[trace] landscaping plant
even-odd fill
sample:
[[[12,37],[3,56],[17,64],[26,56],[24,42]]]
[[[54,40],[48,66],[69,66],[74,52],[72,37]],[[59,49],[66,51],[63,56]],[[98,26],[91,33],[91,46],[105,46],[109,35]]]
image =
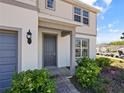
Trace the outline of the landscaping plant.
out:
[[[11,90],[8,90],[4,93],[55,93],[55,83],[54,81],[50,79],[48,72],[46,70],[42,69],[43,70],[30,70],[22,72],[18,73],[20,74],[15,74],[12,81],[12,85],[10,89]]]
[[[77,60],[78,66],[76,70],[76,76],[77,80],[80,84],[82,87],[87,88],[92,87],[96,82],[99,74],[101,70],[100,66],[99,68],[94,59],[86,58],[88,57],[84,57],[82,58],[81,58]]]
[[[103,57],[98,57],[100,58],[96,58],[96,63],[97,63],[99,67],[103,68],[103,69],[107,67],[110,67],[111,62],[112,63],[111,59]]]

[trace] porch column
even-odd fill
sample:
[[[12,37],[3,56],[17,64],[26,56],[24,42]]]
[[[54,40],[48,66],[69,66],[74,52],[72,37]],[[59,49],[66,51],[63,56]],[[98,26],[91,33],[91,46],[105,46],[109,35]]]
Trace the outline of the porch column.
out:
[[[75,72],[75,31],[73,30],[70,35],[70,70],[73,75]]]

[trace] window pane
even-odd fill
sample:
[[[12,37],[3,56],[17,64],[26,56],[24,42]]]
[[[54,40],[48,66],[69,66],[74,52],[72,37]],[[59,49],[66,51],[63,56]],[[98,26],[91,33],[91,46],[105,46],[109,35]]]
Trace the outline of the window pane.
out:
[[[47,7],[52,8],[54,7],[54,0],[47,0]]]
[[[88,49],[83,49],[82,52],[82,56],[84,57],[88,56]]]
[[[76,51],[76,57],[80,57],[81,55],[81,50],[80,49],[76,49],[75,53]]]
[[[88,41],[83,41],[82,39],[82,47],[88,47]]]
[[[83,10],[83,16],[85,17],[89,17],[89,13],[87,11]]]
[[[89,23],[89,19],[87,18],[83,18],[83,23],[88,25]]]
[[[81,46],[81,40],[76,40],[76,48],[80,48]]]
[[[74,16],[74,21],[81,22],[81,16],[75,15]]]
[[[74,13],[81,15],[81,9],[76,7],[74,7]]]

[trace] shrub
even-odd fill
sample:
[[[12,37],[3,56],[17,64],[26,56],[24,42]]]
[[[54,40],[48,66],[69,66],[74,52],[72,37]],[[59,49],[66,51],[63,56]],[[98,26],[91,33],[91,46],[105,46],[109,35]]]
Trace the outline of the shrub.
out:
[[[105,78],[102,78],[100,76],[92,88],[94,91],[94,93],[108,93],[107,87],[108,83],[109,82],[111,82]]]
[[[8,90],[4,93],[55,93],[55,82],[52,80],[50,78],[47,71],[43,69],[41,70],[32,70],[34,71],[29,70],[24,72],[18,73],[20,74],[15,74],[12,81],[12,85],[10,90],[8,92]]]
[[[96,58],[96,63],[97,63],[99,67],[104,68],[109,67],[112,62],[109,58],[101,57],[100,58]]]
[[[89,58],[83,57],[85,58],[80,58],[82,59],[77,60],[78,66],[76,70],[76,77],[78,82],[79,82],[82,87],[87,88],[93,86],[96,82],[98,74],[99,75],[101,68],[97,66],[96,62],[95,61],[95,60]]]

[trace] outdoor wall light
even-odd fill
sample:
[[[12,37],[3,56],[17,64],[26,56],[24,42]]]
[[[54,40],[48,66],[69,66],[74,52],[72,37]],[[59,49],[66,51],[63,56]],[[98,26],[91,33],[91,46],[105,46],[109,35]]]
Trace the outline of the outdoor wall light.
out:
[[[30,28],[29,31],[28,31],[26,36],[27,38],[27,43],[30,44],[32,43],[32,33],[30,32]]]

